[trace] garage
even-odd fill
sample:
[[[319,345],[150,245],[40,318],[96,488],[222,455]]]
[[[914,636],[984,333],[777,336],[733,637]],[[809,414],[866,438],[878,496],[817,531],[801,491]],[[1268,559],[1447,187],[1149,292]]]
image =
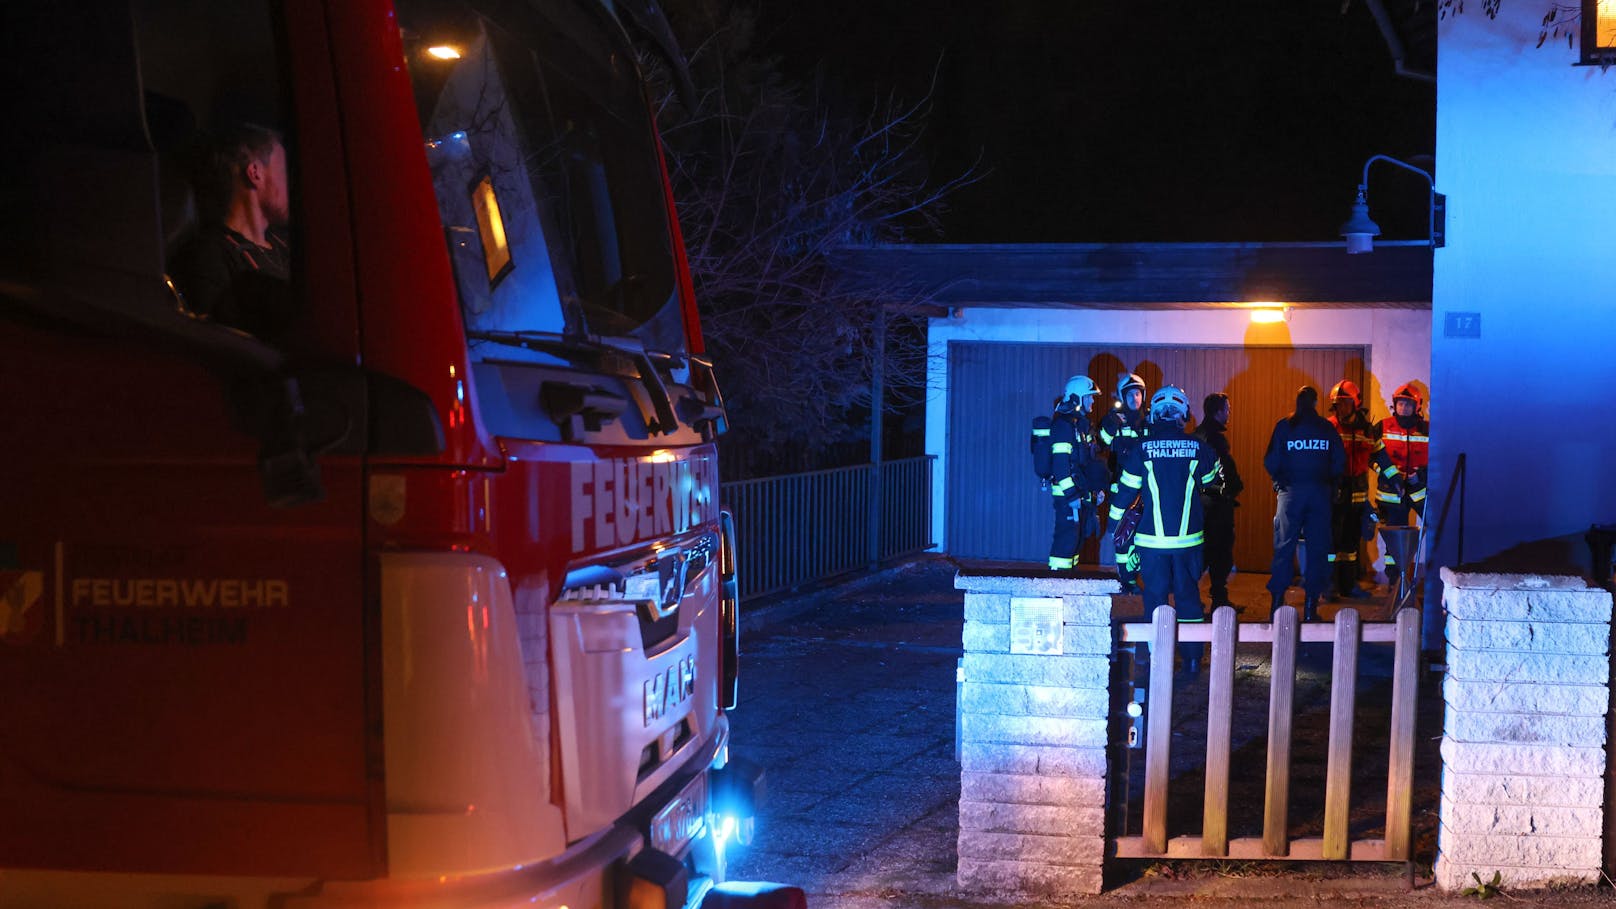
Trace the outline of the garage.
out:
[[[1048,415],[1052,401],[1070,375],[1089,374],[1103,390],[1114,389],[1120,374],[1137,372],[1152,391],[1169,382],[1187,390],[1197,419],[1204,396],[1218,391],[1230,396],[1234,412],[1229,433],[1233,454],[1246,485],[1237,516],[1236,566],[1245,571],[1268,571],[1271,555],[1271,521],[1276,497],[1260,464],[1272,424],[1292,410],[1296,389],[1307,383],[1323,393],[1344,377],[1364,386],[1368,355],[1364,346],[1230,346],[1021,343],[955,341],[947,344],[948,402],[946,485],[946,552],[959,558],[1040,562],[1048,555],[1051,518],[1050,498],[1032,472],[1028,448],[1029,423],[1035,416]],[[1113,403],[1102,398],[1097,411]]]
[[[949,556],[971,560],[1007,560],[1044,565],[1048,552],[1053,507],[1032,472],[1028,446],[1031,420],[1047,413],[1068,376],[1087,373],[1107,392],[1124,371],[1138,372],[1153,391],[1167,381],[1185,387],[1197,417],[1205,394],[1221,391],[1232,398],[1231,445],[1246,484],[1237,516],[1236,562],[1241,570],[1266,572],[1271,562],[1273,491],[1260,459],[1274,422],[1291,411],[1298,386],[1311,383],[1324,395],[1342,377],[1358,382],[1372,421],[1389,416],[1391,390],[1410,381],[1427,394],[1427,410],[1439,433],[1441,401],[1429,397],[1432,327],[1430,246],[1421,240],[1376,243],[1374,255],[1348,255],[1342,243],[1180,243],[937,245],[887,246],[842,251],[843,264],[852,279],[876,286],[902,285],[928,304],[925,451],[936,459],[932,492],[932,538]],[[1378,540],[1365,553],[1379,567]]]

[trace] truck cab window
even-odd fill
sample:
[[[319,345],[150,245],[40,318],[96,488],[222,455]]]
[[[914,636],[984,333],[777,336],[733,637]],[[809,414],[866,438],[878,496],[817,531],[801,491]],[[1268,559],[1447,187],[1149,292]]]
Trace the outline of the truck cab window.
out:
[[[18,295],[25,304],[98,329],[185,330],[184,315],[266,335],[283,327],[292,296],[286,288],[294,270],[293,213],[297,207],[296,141],[285,131],[291,120],[277,0],[57,0],[10,5],[0,39],[6,58],[29,77],[11,113],[29,127],[10,130],[3,141],[10,170],[2,195],[9,211],[6,242],[0,244],[0,286],[32,291]],[[278,273],[281,286],[243,288],[189,271],[193,247],[208,228],[228,227],[252,243],[238,258],[260,277]],[[236,166],[233,179],[248,182],[265,204],[236,207],[256,215],[250,223],[233,216],[206,167],[209,149],[241,137],[233,131],[248,124],[263,129],[273,142],[248,141],[253,167]]]
[[[148,126],[157,160],[164,271],[176,293],[176,303],[186,314],[241,330],[272,342],[284,340],[297,314],[297,295],[293,292],[295,181],[295,144],[282,128],[289,121],[282,54],[268,0],[175,3],[152,0],[135,4],[134,21]]]

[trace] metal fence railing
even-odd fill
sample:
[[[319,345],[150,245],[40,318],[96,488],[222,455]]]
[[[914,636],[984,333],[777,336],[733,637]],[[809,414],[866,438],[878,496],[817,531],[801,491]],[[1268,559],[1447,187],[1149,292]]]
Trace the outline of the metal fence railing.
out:
[[[721,500],[735,516],[738,579],[742,598],[773,593],[930,548],[932,472],[935,455],[883,462],[878,479],[873,464],[722,483]]]

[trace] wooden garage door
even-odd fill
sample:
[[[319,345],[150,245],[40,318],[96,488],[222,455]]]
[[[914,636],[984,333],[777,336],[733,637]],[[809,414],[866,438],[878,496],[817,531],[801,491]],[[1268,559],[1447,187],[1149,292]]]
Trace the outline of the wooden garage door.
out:
[[[1275,495],[1260,461],[1274,423],[1292,410],[1296,389],[1307,383],[1319,389],[1322,399],[1341,377],[1363,384],[1366,351],[1360,347],[1304,348],[1276,347],[1144,347],[970,342],[949,343],[946,533],[947,551],[957,557],[1042,562],[1047,558],[1053,508],[1032,472],[1027,442],[1032,417],[1047,413],[1069,375],[1088,374],[1106,391],[1114,390],[1117,377],[1128,371],[1140,374],[1152,392],[1167,381],[1187,389],[1195,419],[1199,419],[1203,396],[1216,391],[1230,395],[1234,412],[1229,433],[1232,449],[1246,486],[1237,515],[1236,563],[1242,571],[1269,570]],[[1097,410],[1111,404],[1102,398]]]

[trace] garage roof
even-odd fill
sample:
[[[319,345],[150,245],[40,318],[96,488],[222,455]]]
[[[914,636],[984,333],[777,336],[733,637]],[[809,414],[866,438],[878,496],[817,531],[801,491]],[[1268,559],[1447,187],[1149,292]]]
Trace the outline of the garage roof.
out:
[[[836,254],[839,267],[857,283],[889,285],[895,281],[918,290],[939,305],[960,306],[1079,308],[1197,308],[1279,301],[1300,308],[1325,307],[1431,309],[1432,249],[1422,241],[1377,242],[1373,254],[1347,256],[1343,243],[1189,243],[897,245],[840,249]]]

